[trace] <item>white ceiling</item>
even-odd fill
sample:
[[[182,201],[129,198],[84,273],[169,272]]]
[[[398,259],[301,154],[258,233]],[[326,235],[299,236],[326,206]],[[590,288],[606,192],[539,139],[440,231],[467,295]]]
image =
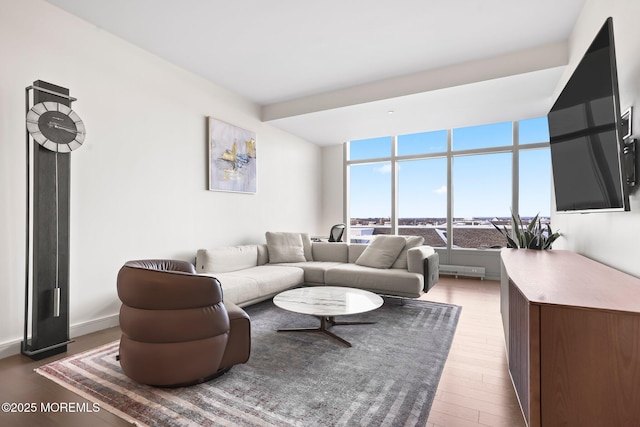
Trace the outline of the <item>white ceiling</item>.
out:
[[[51,3],[167,60],[248,98],[263,107],[263,120],[319,145],[335,144],[347,140],[546,115],[567,59],[566,41],[586,0],[395,0],[306,0],[46,0]]]

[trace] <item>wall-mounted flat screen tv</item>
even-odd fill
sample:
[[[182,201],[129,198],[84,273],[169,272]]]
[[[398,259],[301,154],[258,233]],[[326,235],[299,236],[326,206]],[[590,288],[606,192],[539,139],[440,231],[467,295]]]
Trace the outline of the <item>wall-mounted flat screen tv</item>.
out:
[[[619,99],[612,19],[608,18],[580,62],[548,114],[552,167],[557,212],[622,211],[629,210],[628,190],[623,169],[622,153],[623,147],[620,124],[621,118]]]

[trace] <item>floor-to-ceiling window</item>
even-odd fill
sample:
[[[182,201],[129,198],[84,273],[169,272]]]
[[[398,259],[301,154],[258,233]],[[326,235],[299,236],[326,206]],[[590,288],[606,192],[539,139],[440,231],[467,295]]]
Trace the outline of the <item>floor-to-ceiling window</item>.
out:
[[[525,120],[355,141],[348,143],[346,160],[348,201],[349,237],[352,242],[367,242],[374,234],[421,235],[425,237],[425,244],[448,249],[483,249],[504,246],[504,239],[492,224],[510,227],[510,213],[520,214],[525,223],[538,213],[545,222],[549,221],[551,195],[549,141],[546,117]]]
[[[348,189],[350,212],[352,218],[350,234],[352,241],[366,243],[376,228],[380,234],[383,228],[389,229],[389,225],[392,215],[392,189],[393,181],[391,168],[393,141],[391,137],[382,137],[372,139],[349,142],[349,156],[352,162],[349,167],[349,185]]]
[[[459,248],[488,248],[501,245],[504,239],[491,223],[504,223],[510,216],[512,189],[512,153],[494,153],[459,156],[454,156],[452,169],[453,183],[453,202],[452,247]]]
[[[549,135],[546,117],[519,121],[518,126],[518,140],[520,148],[519,153],[519,169],[518,196],[519,214],[526,221],[539,214],[544,222],[549,222],[551,213],[550,194],[552,185],[551,180],[551,166],[550,151],[548,147]]]
[[[448,192],[447,159],[446,155],[448,144],[449,132],[444,130],[404,135],[397,136],[397,209],[398,225],[397,234],[404,235],[414,235],[418,233],[424,236],[425,244],[436,247],[446,247]]]
[[[436,247],[446,247],[447,219],[447,164],[446,157],[398,161],[398,235],[415,235],[417,229],[425,237],[425,244]]]

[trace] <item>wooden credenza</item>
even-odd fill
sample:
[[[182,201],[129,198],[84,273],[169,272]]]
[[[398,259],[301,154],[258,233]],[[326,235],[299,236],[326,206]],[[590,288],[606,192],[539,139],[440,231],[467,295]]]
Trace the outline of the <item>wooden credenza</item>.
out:
[[[525,420],[530,427],[543,426],[640,426],[640,279],[636,278],[572,252],[559,250],[545,251],[514,249],[503,249],[501,253],[502,268],[501,291],[501,309],[507,347],[509,370]]]

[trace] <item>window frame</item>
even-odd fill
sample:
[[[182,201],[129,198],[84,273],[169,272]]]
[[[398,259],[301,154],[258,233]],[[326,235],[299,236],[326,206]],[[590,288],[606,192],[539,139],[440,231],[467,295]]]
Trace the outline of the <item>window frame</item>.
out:
[[[343,213],[346,230],[345,235],[348,242],[351,238],[350,191],[350,166],[369,163],[390,162],[391,166],[391,216],[390,220],[391,228],[390,232],[393,236],[398,234],[398,162],[412,160],[423,160],[439,158],[446,158],[447,166],[447,236],[453,236],[453,197],[455,189],[453,189],[453,158],[461,156],[468,156],[501,153],[512,153],[511,190],[511,206],[514,214],[519,215],[519,189],[520,179],[519,168],[521,152],[539,149],[550,149],[549,141],[519,144],[519,121],[512,121],[512,145],[453,150],[453,129],[447,129],[447,142],[446,151],[419,154],[403,155],[398,155],[398,136],[391,136],[391,156],[353,160],[349,158],[350,149],[348,141],[343,144],[344,173],[343,194]],[[458,250],[472,251],[485,250],[477,248],[452,248],[452,239],[447,239],[446,247],[440,248],[448,253]]]

